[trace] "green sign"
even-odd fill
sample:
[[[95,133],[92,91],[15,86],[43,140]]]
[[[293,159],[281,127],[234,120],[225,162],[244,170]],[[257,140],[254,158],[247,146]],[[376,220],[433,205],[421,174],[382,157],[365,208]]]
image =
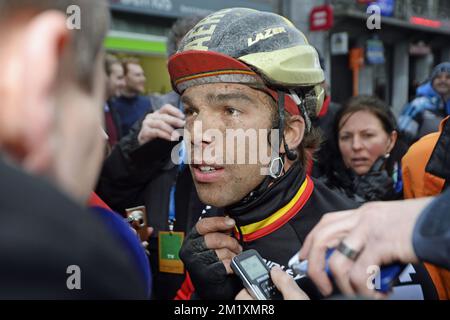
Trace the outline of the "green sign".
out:
[[[106,49],[110,50],[142,53],[164,55],[166,54],[166,42],[161,40],[157,40],[147,39],[143,38],[141,39],[134,37],[128,37],[125,35],[116,35],[112,34],[107,36],[104,42],[104,45]]]

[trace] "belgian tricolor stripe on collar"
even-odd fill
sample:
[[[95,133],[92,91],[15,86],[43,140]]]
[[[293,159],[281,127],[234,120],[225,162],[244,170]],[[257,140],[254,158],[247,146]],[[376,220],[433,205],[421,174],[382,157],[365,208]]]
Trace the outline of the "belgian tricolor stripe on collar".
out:
[[[287,204],[265,219],[251,224],[240,227],[243,237],[243,241],[250,242],[265,236],[279,229],[298,213],[303,207],[309,199],[314,189],[314,184],[312,180],[309,176],[307,176],[296,194]],[[235,229],[235,235],[239,240],[240,236],[237,227]]]

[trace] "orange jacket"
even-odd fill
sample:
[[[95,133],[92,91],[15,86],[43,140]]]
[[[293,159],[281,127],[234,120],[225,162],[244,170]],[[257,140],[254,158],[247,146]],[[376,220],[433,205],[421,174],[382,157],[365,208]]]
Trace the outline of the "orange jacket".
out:
[[[439,131],[434,133],[429,134],[423,137],[411,146],[408,151],[402,159],[403,194],[405,199],[425,197],[437,195],[441,192],[445,182],[445,180],[426,172],[425,169],[441,133],[445,122],[449,118],[446,118],[441,122]]]
[[[450,117],[448,117],[442,121],[438,132],[432,133],[425,136],[412,145],[402,160],[402,172],[404,188],[404,199],[432,196],[440,194],[444,186],[445,180],[437,176],[431,174],[425,171],[427,165],[440,136],[443,128],[446,122]],[[442,269],[430,264],[424,263],[434,283],[440,299],[445,300],[450,300],[450,271]]]

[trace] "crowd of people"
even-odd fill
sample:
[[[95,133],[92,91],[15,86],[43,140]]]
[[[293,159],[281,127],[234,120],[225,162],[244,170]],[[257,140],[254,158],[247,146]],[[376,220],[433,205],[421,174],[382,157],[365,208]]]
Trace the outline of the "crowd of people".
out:
[[[168,42],[168,70],[174,91],[163,95],[145,94],[146,75],[138,59],[105,54],[102,44],[109,22],[106,1],[72,0],[0,1],[0,64],[5,72],[0,77],[0,91],[4,99],[0,111],[0,256],[0,298],[39,299],[253,299],[231,268],[231,260],[245,250],[256,249],[271,269],[271,278],[285,299],[323,299],[333,297],[434,300],[450,298],[450,156],[450,62],[440,63],[397,119],[388,104],[374,96],[362,95],[351,97],[342,105],[331,103],[319,54],[292,23],[277,14],[242,8],[223,9],[204,17],[181,18],[173,25]],[[368,286],[368,267],[388,265],[401,262],[405,268],[387,295]],[[276,136],[256,134],[254,143],[265,148],[269,162],[250,163],[252,142],[226,149],[227,134],[276,131]],[[75,3],[83,10],[80,31],[66,28],[66,7]],[[296,277],[287,262],[296,254],[299,260],[309,260],[307,277]],[[246,162],[228,161],[232,152],[245,156]],[[333,276],[332,282],[324,269],[327,263]],[[326,262],[328,248],[337,248]]]

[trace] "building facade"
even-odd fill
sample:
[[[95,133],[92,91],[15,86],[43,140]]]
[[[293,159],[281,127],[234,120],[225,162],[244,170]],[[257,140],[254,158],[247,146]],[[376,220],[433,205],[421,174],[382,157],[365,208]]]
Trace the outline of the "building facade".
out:
[[[375,94],[393,106],[394,111],[397,115],[406,103],[414,96],[416,87],[426,80],[433,66],[441,62],[450,60],[450,1],[440,0],[380,0],[376,1],[358,0],[284,0],[282,5],[283,11],[307,36],[311,43],[322,53],[333,100],[341,103],[356,93],[363,94]],[[311,31],[311,11],[322,6],[329,6],[332,11],[332,25],[327,30]],[[357,65],[358,53],[361,59]]]
[[[106,50],[121,57],[130,56],[138,57],[144,69],[147,78],[146,93],[165,93],[171,90],[167,67],[167,36],[173,23],[179,18],[191,15],[205,16],[220,9],[232,7],[244,7],[273,12],[279,12],[279,0],[216,0],[212,1],[196,0],[109,0],[112,19],[111,28],[105,41]]]

